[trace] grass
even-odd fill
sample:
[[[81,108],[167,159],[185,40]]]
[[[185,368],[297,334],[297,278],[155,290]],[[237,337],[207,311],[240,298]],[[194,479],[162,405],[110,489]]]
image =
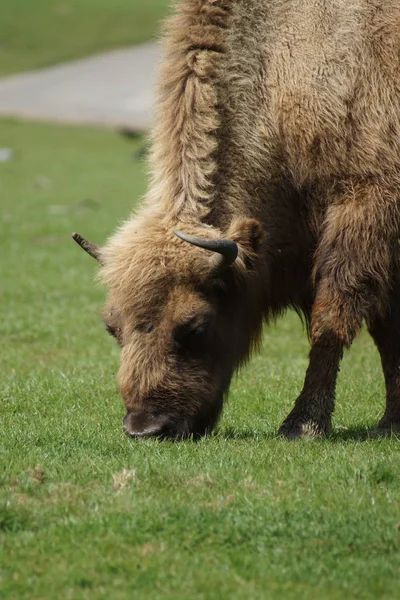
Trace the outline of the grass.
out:
[[[22,71],[44,67],[60,62],[111,49],[135,44],[146,41],[156,35],[158,20],[167,13],[168,0],[1,0],[0,7],[0,76]]]
[[[14,161],[0,164],[1,282],[0,324],[0,595],[3,600],[132,598],[277,599],[394,599],[400,597],[399,562],[400,558],[399,443],[397,439],[367,439],[365,432],[382,414],[384,391],[378,356],[369,338],[363,334],[343,362],[332,437],[326,440],[289,442],[273,437],[299,391],[307,363],[308,343],[296,316],[290,314],[266,332],[263,352],[236,378],[219,429],[211,438],[195,443],[134,442],[124,437],[121,426],[124,411],[116,390],[117,348],[103,330],[99,318],[104,292],[93,284],[94,262],[68,239],[74,229],[100,243],[127,214],[145,188],[144,164],[137,155],[141,140],[129,141],[113,132],[0,122],[0,145],[14,149]]]

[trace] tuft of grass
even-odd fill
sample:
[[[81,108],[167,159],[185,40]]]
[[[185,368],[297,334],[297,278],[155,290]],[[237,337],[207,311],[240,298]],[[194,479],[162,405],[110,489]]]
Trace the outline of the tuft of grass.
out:
[[[287,442],[274,436],[300,389],[307,364],[308,342],[297,316],[291,313],[265,332],[264,348],[236,378],[218,430],[208,439],[178,443],[128,440],[122,433],[123,407],[116,390],[117,348],[103,330],[99,316],[105,293],[92,282],[96,264],[69,239],[74,229],[100,244],[127,215],[145,190],[145,164],[139,157],[142,140],[128,140],[109,131],[0,122],[0,145],[14,149],[14,160],[0,164],[0,286],[0,596],[5,599],[81,598],[86,599],[170,598],[295,599],[399,598],[398,566],[400,558],[399,439],[370,439],[367,434],[383,411],[384,387],[377,351],[364,333],[345,357],[341,371],[333,434],[328,440]]]
[[[75,59],[98,52],[136,44],[153,38],[157,32],[157,22],[167,14],[168,0],[2,0],[0,6],[0,76],[18,72],[45,67],[60,62]]]

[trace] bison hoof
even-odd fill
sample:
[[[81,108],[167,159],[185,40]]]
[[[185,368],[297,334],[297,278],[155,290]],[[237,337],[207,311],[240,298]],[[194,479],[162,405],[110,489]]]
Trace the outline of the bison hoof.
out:
[[[370,432],[370,437],[382,437],[394,435],[399,436],[400,434],[400,423],[396,421],[396,422],[389,421],[383,418],[379,423],[376,429]]]
[[[329,434],[331,430],[331,423],[321,423],[317,422],[313,419],[301,418],[294,419],[288,418],[283,423],[279,431],[279,435],[291,439],[303,438],[314,439],[322,438]]]

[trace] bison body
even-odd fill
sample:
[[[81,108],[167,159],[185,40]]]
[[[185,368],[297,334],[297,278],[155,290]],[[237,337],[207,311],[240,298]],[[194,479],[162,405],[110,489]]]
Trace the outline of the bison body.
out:
[[[217,421],[233,372],[259,342],[262,324],[291,306],[303,314],[309,326],[311,345],[310,362],[302,392],[280,431],[289,437],[330,433],[337,373],[344,347],[349,347],[365,319],[381,355],[387,390],[387,407],[379,427],[385,430],[400,429],[400,273],[399,269],[400,135],[400,2],[391,0],[184,0],[166,29],[164,61],[160,76],[157,124],[153,130],[152,181],[143,208],[128,220],[103,247],[91,251],[102,262],[101,275],[109,290],[105,319],[107,328],[121,344],[120,388],[127,410],[125,429],[132,436],[165,435],[173,438],[207,433]]]

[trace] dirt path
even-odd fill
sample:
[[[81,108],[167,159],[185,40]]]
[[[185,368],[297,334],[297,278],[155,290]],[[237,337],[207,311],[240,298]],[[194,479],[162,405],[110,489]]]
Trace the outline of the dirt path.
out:
[[[6,116],[47,121],[81,124],[90,124],[110,127],[125,128],[135,131],[146,131],[151,124],[152,102],[156,68],[159,61],[159,49],[156,44],[147,43],[133,48],[117,50],[77,61],[61,64],[53,67],[0,79],[0,116]]]

